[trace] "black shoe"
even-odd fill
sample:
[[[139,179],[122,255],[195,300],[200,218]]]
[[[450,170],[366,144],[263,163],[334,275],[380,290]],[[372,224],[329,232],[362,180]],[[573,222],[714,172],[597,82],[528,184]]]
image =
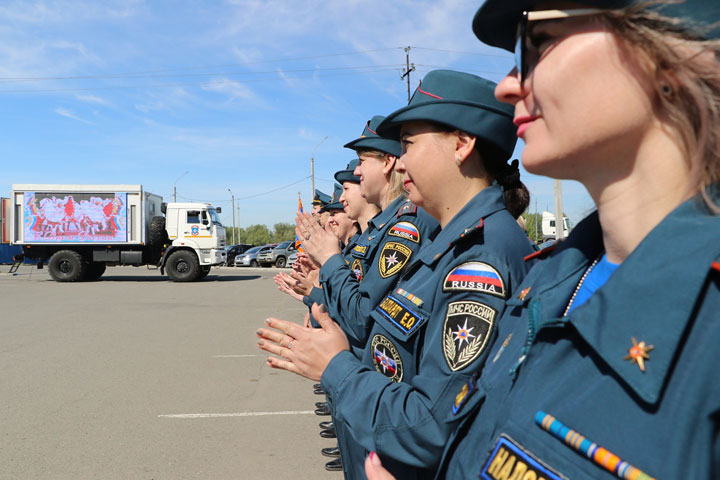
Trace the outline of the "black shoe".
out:
[[[327,430],[322,430],[319,435],[323,438],[335,438],[337,437],[336,432],[334,429],[325,429]]]
[[[337,447],[333,447],[323,448],[321,451],[322,455],[328,457],[339,457],[340,455],[339,447],[335,446]]]
[[[342,471],[342,462],[340,458],[338,458],[334,460],[325,464],[325,469],[329,471]]]
[[[317,395],[325,395],[326,393],[322,388],[320,389],[314,389],[313,393]]]
[[[319,389],[323,387],[322,386],[321,383],[317,383],[313,385],[314,390],[315,389]]]
[[[333,421],[324,421],[319,423],[319,427],[322,429],[325,429],[334,428],[334,426]]]
[[[330,411],[329,407],[325,406],[326,407],[316,409],[314,412],[316,415],[323,416],[328,416],[330,415]]]
[[[328,403],[326,402],[316,402],[315,404],[316,408],[321,408],[328,407]]]

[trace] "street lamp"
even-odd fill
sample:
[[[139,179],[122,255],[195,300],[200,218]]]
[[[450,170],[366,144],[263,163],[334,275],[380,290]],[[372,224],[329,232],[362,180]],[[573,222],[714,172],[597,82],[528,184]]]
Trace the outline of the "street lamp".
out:
[[[179,180],[184,176],[190,172],[188,171],[186,171],[181,175],[174,181],[173,190],[173,201],[175,204],[176,200],[176,185]]]
[[[326,136],[313,148],[311,156],[311,182],[312,184],[311,199],[314,199],[315,192],[314,181],[314,153],[321,143],[322,143],[329,137],[327,136]]]
[[[232,240],[236,240],[236,234],[235,213],[234,196],[231,190],[228,187],[228,191],[231,195],[232,201],[233,221],[233,231]],[[234,241],[230,244],[234,244],[237,242],[235,241]]]

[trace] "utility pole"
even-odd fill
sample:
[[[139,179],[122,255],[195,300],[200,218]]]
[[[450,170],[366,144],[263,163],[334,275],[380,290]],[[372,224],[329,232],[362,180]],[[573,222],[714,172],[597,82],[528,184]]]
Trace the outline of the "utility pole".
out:
[[[329,137],[327,136],[326,136],[313,148],[311,156],[311,183],[312,185],[311,198],[314,198],[315,192],[314,170],[314,153],[321,143],[322,143]]]
[[[237,210],[237,243],[241,243],[241,239],[239,233],[239,226],[240,208],[239,203],[238,201]]]
[[[561,180],[554,180],[555,209],[555,217],[556,239],[560,240],[564,239],[564,222],[562,198]]]
[[[190,172],[188,171],[186,171],[181,175],[174,181],[173,190],[173,202],[176,203],[176,185],[179,180],[184,176]]]
[[[236,240],[236,235],[235,212],[234,195],[231,190],[228,187],[228,191],[231,195],[232,202],[233,222],[233,232],[232,239]],[[233,242],[230,244],[234,244],[237,242]]]
[[[409,56],[409,52],[411,49],[410,45],[404,49],[406,56],[406,67],[403,71],[403,75],[401,76],[401,80],[406,77],[407,81],[407,88],[408,104],[410,101],[411,96],[410,77],[410,73],[415,70],[414,63],[410,65]]]

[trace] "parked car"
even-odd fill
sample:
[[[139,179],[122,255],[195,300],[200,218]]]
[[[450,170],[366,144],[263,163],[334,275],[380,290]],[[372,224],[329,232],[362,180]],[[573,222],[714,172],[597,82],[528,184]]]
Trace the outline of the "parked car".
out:
[[[243,253],[252,248],[256,245],[246,244],[238,244],[226,247],[226,264],[230,266],[234,265],[234,261],[236,256]]]
[[[245,266],[256,267],[259,265],[257,259],[260,252],[269,251],[277,245],[275,244],[254,247],[239,255],[235,257],[234,264],[236,266]]]
[[[295,250],[294,241],[287,241],[279,244],[271,250],[261,252],[257,258],[257,262],[264,267],[269,267],[273,265],[280,268],[286,267],[287,259]]]
[[[297,252],[294,252],[288,257],[287,264],[288,267],[292,267],[293,265],[297,260],[297,256],[298,256]]]

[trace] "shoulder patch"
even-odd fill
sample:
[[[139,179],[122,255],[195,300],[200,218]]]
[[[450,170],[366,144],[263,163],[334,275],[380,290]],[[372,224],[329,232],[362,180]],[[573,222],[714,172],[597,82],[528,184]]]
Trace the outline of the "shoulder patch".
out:
[[[392,241],[389,241],[385,243],[380,252],[378,264],[379,272],[382,278],[388,278],[400,272],[409,260],[412,254],[412,250],[404,244]]]
[[[466,367],[479,357],[488,345],[488,341],[494,327],[497,311],[491,307],[482,303],[471,301],[459,301],[448,303],[443,329],[443,354],[449,368],[453,371],[458,371]]]
[[[375,309],[386,318],[402,332],[405,334],[409,334],[418,329],[423,322],[422,316],[404,305],[397,299],[391,295],[387,295]]]
[[[353,247],[351,251],[351,255],[355,257],[363,258],[367,255],[368,249],[368,245],[364,245],[358,244]]]
[[[403,238],[411,241],[416,243],[420,243],[420,235],[419,231],[416,226],[409,222],[403,222],[405,221],[396,223],[388,232],[388,235]]]
[[[396,214],[397,219],[398,218],[403,215],[417,215],[418,206],[409,201],[407,201],[401,205]]]
[[[358,282],[361,283],[364,277],[364,273],[363,271],[362,264],[358,258],[355,258],[352,263],[351,268],[352,273],[354,274]]]
[[[541,250],[535,252],[524,257],[524,261],[529,261],[534,259],[538,259],[542,260],[546,258],[558,247],[562,240],[552,245]]]
[[[506,293],[503,279],[499,272],[489,264],[481,262],[466,262],[452,269],[445,278],[443,285],[443,291],[475,291],[490,294],[501,298],[505,298]]]
[[[567,480],[566,477],[554,470],[516,442],[505,434],[502,434],[493,448],[480,473],[480,478],[486,480],[496,480],[502,478],[509,478],[513,472],[524,472],[523,478],[543,478],[549,480]]]
[[[397,349],[391,341],[386,337],[377,333],[371,340],[371,346],[373,353],[373,363],[376,370],[392,380],[394,382],[400,382],[403,378],[403,365],[402,360]]]

